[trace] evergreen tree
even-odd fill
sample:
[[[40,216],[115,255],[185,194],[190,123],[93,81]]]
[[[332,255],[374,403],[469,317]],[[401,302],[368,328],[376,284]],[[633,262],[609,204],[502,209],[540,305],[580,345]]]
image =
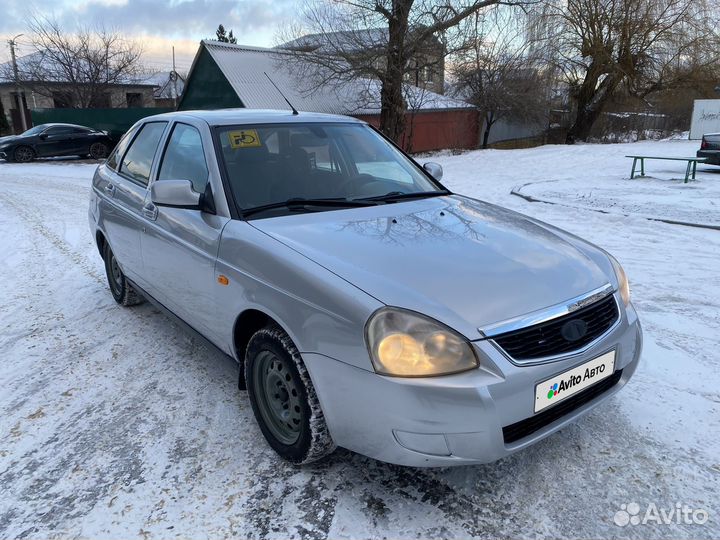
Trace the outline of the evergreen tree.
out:
[[[219,42],[223,42],[225,43],[229,42],[224,26],[221,24],[217,27],[216,33],[217,39]]]
[[[233,31],[231,29],[228,35],[225,28],[221,23],[216,30],[217,41],[225,43],[237,44],[237,38],[233,35]]]

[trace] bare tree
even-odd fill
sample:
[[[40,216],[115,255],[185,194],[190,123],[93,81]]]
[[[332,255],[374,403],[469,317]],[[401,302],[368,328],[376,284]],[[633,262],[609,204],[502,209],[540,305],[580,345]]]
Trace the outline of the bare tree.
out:
[[[502,6],[490,11],[476,13],[463,24],[464,45],[454,58],[452,72],[456,80],[456,95],[477,106],[484,116],[484,129],[482,147],[487,148],[490,132],[496,122],[503,119],[525,124],[536,125],[547,120],[550,88],[553,72],[545,61],[544,51],[528,38],[526,13],[516,8]]]
[[[18,61],[20,83],[41,95],[62,100],[67,107],[88,108],[107,106],[109,91],[112,85],[139,82],[143,72],[141,64],[141,47],[136,43],[125,40],[119,32],[100,28],[81,28],[72,33],[64,31],[56,20],[36,16],[29,21],[30,38],[34,52]]]
[[[405,85],[403,95],[406,104],[408,115],[408,121],[403,136],[402,145],[407,152],[413,152],[415,126],[418,112],[423,109],[426,104],[430,101],[430,95],[426,88],[410,85]]]
[[[555,57],[565,79],[569,83],[577,111],[567,137],[568,141],[585,140],[589,135],[592,127],[610,100],[620,90],[644,98],[653,92],[670,86],[679,81],[688,70],[717,63],[719,55],[717,30],[718,26],[717,8],[708,0],[553,0],[545,15],[548,19],[547,27],[556,30],[548,32],[547,38],[555,47]]]
[[[412,74],[430,70],[440,71],[440,66],[458,38],[456,30],[461,22],[481,10],[497,4],[530,4],[538,0],[306,0],[302,13],[303,23],[285,33],[284,38],[293,37],[297,38],[283,47],[298,51],[303,56],[299,76],[317,86],[336,85],[363,79],[377,79],[380,83],[380,129],[395,141],[399,141],[405,128],[405,115],[407,105],[403,97],[403,81],[412,82]]]

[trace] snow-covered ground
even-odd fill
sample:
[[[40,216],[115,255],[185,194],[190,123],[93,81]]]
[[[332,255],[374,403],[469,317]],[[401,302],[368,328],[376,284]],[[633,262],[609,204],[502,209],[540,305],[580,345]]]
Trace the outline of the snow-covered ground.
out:
[[[0,537],[183,538],[227,537],[280,538],[465,538],[470,537],[719,538],[720,529],[720,231],[663,223],[645,217],[719,225],[720,168],[699,167],[697,183],[682,185],[683,163],[648,162],[646,172],[655,179],[628,180],[631,162],[622,156],[632,153],[694,155],[696,142],[671,141],[615,145],[550,146],[518,151],[483,151],[434,157],[445,167],[445,183],[453,189],[518,210],[583,236],[614,253],[625,266],[645,332],[645,348],[640,368],[629,386],[580,421],[530,449],[495,464],[454,469],[417,470],[388,465],[340,450],[325,462],[300,469],[279,461],[261,437],[245,394],[236,389],[237,369],[233,362],[191,338],[148,304],[127,310],[116,305],[107,290],[102,264],[88,232],[86,212],[92,165],[57,163],[18,165],[0,163],[0,485]],[[612,519],[622,506],[633,502],[668,512],[678,503],[709,512],[705,525],[678,523],[617,526]],[[531,202],[510,193],[519,186],[521,193],[549,203]]]

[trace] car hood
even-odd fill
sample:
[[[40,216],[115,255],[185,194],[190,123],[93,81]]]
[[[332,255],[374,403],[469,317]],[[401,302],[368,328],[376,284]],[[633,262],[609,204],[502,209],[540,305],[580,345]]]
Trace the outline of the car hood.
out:
[[[252,225],[309,258],[386,304],[420,312],[443,322],[472,339],[482,338],[479,328],[530,313],[566,301],[612,282],[607,257],[598,249],[569,235],[511,211],[480,201],[454,195],[371,207],[295,215],[250,221]]]

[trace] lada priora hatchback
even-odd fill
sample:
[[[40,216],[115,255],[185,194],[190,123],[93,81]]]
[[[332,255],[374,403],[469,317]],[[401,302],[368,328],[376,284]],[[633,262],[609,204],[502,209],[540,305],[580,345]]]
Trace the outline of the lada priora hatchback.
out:
[[[117,303],[127,306],[148,298],[237,360],[254,414],[268,443],[280,456],[298,464],[318,460],[339,446],[388,462],[416,466],[446,466],[493,461],[532,444],[570,423],[622,387],[636,370],[641,350],[641,330],[622,267],[607,252],[555,227],[486,202],[451,192],[441,184],[442,168],[435,163],[419,165],[363,121],[347,117],[277,111],[223,110],[164,114],[143,119],[130,130],[94,175],[89,212],[90,226],[105,264],[110,289]]]

